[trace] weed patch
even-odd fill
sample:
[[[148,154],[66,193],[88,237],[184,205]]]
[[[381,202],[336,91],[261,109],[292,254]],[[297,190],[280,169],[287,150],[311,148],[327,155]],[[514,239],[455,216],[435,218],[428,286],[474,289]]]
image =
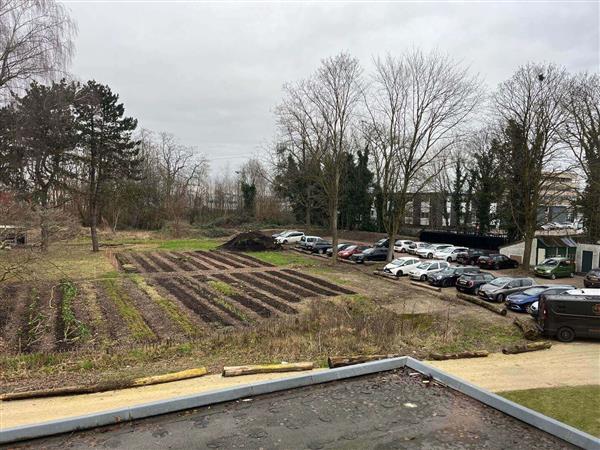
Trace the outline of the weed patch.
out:
[[[117,283],[115,279],[106,279],[104,284],[107,294],[114,303],[121,316],[125,321],[134,339],[138,341],[154,340],[156,337],[144,320],[140,313],[135,307],[132,301],[127,294]]]

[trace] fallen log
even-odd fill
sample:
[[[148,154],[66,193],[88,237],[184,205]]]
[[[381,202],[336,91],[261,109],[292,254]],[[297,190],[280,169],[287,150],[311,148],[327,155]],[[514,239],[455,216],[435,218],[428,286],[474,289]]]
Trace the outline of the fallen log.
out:
[[[67,386],[55,388],[8,393],[1,395],[0,400],[6,401],[61,396],[95,393],[157,384],[198,377],[207,374],[207,370],[203,367],[161,375],[146,377],[123,381],[105,382],[87,386]]]
[[[515,318],[513,323],[519,328],[520,328],[523,333],[524,337],[529,340],[534,340],[540,337],[540,332],[534,319],[530,318],[523,319],[519,318]]]
[[[376,270],[372,272],[374,273],[372,274],[379,276],[395,280],[398,280],[398,278],[394,275],[390,273],[386,272],[382,270]]]
[[[503,348],[502,351],[503,354],[515,354],[543,350],[551,348],[552,344],[546,341],[538,341],[540,342],[535,342],[522,345],[516,345],[511,347]]]
[[[384,359],[399,357],[399,354],[381,354],[377,355],[366,355],[344,356],[336,356],[328,357],[328,364],[329,368],[341,367],[374,361]]]
[[[222,377],[228,377],[246,375],[252,374],[273,373],[300,371],[310,370],[314,368],[314,364],[311,362],[301,362],[299,363],[271,364],[267,365],[256,365],[236,366],[224,367],[222,373]]]
[[[505,316],[507,315],[507,308],[499,306],[480,299],[474,296],[469,295],[461,293],[456,293],[457,298],[470,302],[494,312],[500,315]]]
[[[473,358],[486,357],[490,354],[484,350],[478,350],[476,351],[467,351],[456,353],[443,354],[437,353],[431,353],[429,357],[433,360],[445,360],[454,359]]]

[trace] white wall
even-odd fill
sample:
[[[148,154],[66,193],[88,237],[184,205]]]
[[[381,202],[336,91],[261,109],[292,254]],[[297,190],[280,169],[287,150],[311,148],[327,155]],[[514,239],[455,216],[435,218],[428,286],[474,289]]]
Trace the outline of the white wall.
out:
[[[522,264],[522,259],[523,257],[525,244],[523,240],[507,246],[501,247],[499,253],[520,261]],[[530,265],[532,266],[536,265],[537,243],[537,239],[533,239],[532,246],[530,261]]]

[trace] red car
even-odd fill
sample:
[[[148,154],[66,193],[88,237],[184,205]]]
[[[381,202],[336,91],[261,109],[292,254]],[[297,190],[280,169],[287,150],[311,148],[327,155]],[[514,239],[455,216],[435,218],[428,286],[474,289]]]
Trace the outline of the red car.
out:
[[[362,253],[365,249],[369,248],[369,246],[361,245],[353,245],[351,246],[346,248],[338,252],[338,257],[342,259],[350,259],[350,257],[354,254]]]

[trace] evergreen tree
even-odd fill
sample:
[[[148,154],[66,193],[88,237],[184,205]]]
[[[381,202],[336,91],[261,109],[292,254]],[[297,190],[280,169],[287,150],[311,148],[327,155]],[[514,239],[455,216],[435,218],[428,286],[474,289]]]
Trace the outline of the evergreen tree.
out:
[[[95,81],[88,81],[79,92],[76,104],[77,120],[77,126],[81,141],[80,163],[84,170],[85,188],[88,205],[88,218],[91,235],[93,251],[99,251],[99,245],[97,233],[97,224],[103,199],[102,194],[106,185],[112,181],[136,177],[140,161],[139,154],[139,142],[132,139],[132,134],[137,125],[137,120],[126,116],[123,104],[118,102],[118,95],[113,93],[107,85],[100,84]]]

